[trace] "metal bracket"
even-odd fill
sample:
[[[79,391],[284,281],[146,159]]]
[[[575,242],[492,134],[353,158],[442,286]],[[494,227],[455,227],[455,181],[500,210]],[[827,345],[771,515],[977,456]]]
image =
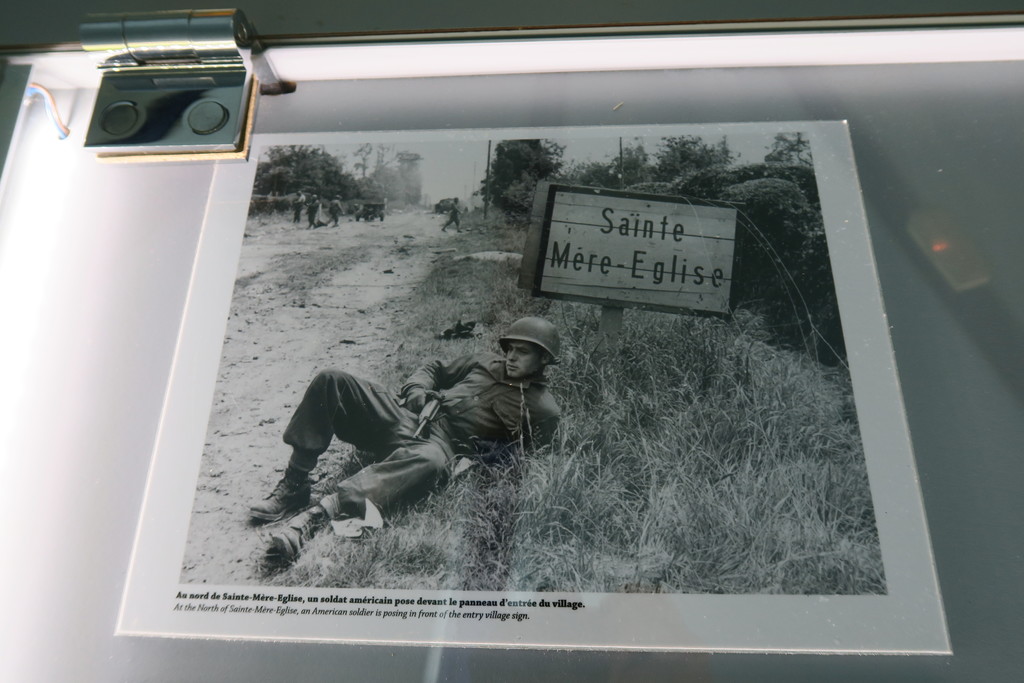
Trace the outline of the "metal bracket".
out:
[[[264,57],[255,30],[240,10],[198,10],[92,17],[79,28],[84,50],[103,53],[104,60],[98,65],[103,75],[84,146],[111,160],[171,160],[206,158],[244,158],[248,151],[248,141],[258,93],[277,94],[294,91],[294,84],[281,83]]]

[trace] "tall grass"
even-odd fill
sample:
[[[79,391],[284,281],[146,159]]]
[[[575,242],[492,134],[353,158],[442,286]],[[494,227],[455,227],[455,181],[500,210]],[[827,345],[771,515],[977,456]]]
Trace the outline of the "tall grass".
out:
[[[494,348],[502,327],[522,315],[542,314],[560,326],[563,343],[562,363],[551,372],[552,388],[564,411],[556,442],[512,462],[474,469],[388,521],[390,526],[361,541],[347,544],[327,534],[317,538],[295,567],[272,579],[282,584],[363,587],[541,591],[836,594],[885,593],[885,581],[850,384],[844,370],[823,367],[802,354],[769,346],[762,319],[741,310],[730,320],[627,311],[619,348],[602,353],[599,348],[597,307],[537,299],[516,288],[514,266],[444,256],[414,295],[413,315],[395,323],[396,361],[385,381],[396,387],[421,362]],[[493,223],[486,231],[460,236],[460,252],[490,248],[519,236]],[[485,330],[481,340],[440,341],[435,334],[458,319],[482,321]]]

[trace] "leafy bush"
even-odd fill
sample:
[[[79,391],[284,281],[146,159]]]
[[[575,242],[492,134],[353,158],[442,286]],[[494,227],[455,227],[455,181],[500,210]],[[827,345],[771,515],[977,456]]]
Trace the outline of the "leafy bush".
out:
[[[561,170],[563,147],[551,141],[538,140],[508,140],[500,142],[496,145],[490,168],[489,178],[481,182],[481,193],[510,220],[524,222],[529,216],[537,183],[556,175]]]
[[[740,210],[739,235],[740,252],[737,265],[735,298],[738,304],[763,312],[772,328],[774,338],[784,343],[804,348],[815,358],[830,364],[844,362],[846,357],[828,251],[820,209],[810,203],[797,184],[778,178],[758,178],[729,186],[721,192],[720,199],[737,204]]]
[[[819,199],[816,179],[813,167],[801,164],[789,165],[774,163],[758,163],[734,167],[722,168],[711,168],[700,171],[684,183],[675,184],[674,191],[696,197],[719,198],[726,189],[732,186],[756,179],[773,178],[791,182],[799,188],[808,205],[815,209],[819,209]]]

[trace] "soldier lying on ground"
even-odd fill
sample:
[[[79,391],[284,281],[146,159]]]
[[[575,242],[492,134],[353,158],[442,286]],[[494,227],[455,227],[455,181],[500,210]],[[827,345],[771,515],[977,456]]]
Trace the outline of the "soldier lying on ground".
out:
[[[335,436],[373,455],[374,462],[339,484],[335,490],[272,535],[268,554],[286,562],[294,562],[305,543],[331,520],[365,517],[367,501],[386,512],[419,499],[447,478],[454,456],[480,440],[493,444],[544,444],[551,440],[561,411],[545,385],[544,367],[557,361],[560,340],[553,324],[541,318],[524,318],[513,323],[499,341],[505,356],[489,353],[464,357],[446,364],[436,360],[415,371],[396,398],[382,386],[333,369],[321,373],[313,380],[285,430],[284,441],[294,449],[284,476],[267,499],[249,509],[251,517],[258,522],[278,521],[308,506],[311,489],[308,475]],[[417,435],[418,415],[436,397],[442,405],[428,432]]]

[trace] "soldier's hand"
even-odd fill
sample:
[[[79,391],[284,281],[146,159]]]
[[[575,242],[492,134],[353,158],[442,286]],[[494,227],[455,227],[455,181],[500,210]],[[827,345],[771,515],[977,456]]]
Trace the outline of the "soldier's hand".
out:
[[[418,414],[422,409],[426,403],[426,389],[421,387],[409,387],[405,394],[404,407],[411,412]]]
[[[405,407],[412,412],[417,415],[422,411],[424,407],[431,399],[440,398],[440,394],[434,391],[426,389],[422,387],[416,386],[408,389],[406,393]]]

